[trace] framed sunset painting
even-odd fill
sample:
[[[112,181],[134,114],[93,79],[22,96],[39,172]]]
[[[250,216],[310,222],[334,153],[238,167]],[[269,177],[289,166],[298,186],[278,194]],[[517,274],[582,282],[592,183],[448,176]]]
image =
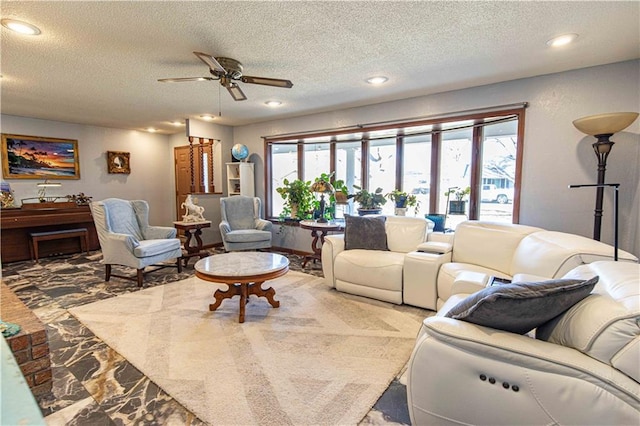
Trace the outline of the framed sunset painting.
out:
[[[78,144],[77,140],[51,138],[19,135],[2,134],[2,169],[4,178],[29,179],[80,179]]]

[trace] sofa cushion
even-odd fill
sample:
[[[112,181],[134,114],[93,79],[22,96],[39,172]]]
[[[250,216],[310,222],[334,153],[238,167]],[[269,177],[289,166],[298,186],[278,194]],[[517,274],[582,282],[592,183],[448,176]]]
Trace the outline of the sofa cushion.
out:
[[[562,315],[536,329],[536,338],[573,348],[589,356],[614,367],[640,382],[640,298],[640,264],[625,262],[601,261],[578,267],[566,274],[565,278],[580,279],[590,275],[598,274],[600,278],[591,295],[568,310]]]
[[[356,249],[342,252],[336,257],[335,262],[334,270],[336,281],[343,281],[360,285],[389,290],[402,291],[402,277],[404,261],[404,254],[386,251],[368,250],[360,250]]]
[[[557,316],[581,300],[588,296],[598,280],[597,276],[588,280],[566,279],[527,283],[516,283],[490,286],[468,297],[451,309],[445,316],[493,328],[520,334],[524,334]]]
[[[372,250],[388,250],[387,243],[387,237],[385,227],[386,216],[353,216],[345,215],[345,250],[359,249]]]
[[[387,237],[388,250],[400,253],[408,253],[417,249],[417,247],[427,239],[427,234],[431,221],[423,218],[395,216],[388,216],[386,220],[385,226]]]
[[[511,276],[511,268],[514,252],[524,237],[534,232],[540,231],[540,228],[522,225],[512,224],[472,221],[466,221],[457,226],[454,237],[453,262],[473,264],[498,271]]]
[[[606,260],[613,260],[614,250],[612,246],[583,236],[560,232],[543,230],[524,237],[514,252],[511,268],[511,275],[518,273],[533,274],[555,278],[559,278],[573,269],[583,264]],[[626,260],[637,261],[637,257],[619,249],[619,260]]]

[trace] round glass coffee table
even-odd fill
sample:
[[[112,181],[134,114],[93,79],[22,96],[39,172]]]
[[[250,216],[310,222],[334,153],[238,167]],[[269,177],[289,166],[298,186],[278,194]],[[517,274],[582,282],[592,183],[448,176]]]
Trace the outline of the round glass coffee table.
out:
[[[201,279],[212,282],[227,284],[229,288],[225,290],[217,289],[213,295],[215,302],[209,305],[209,311],[215,311],[225,299],[231,298],[236,295],[240,295],[239,322],[243,323],[245,319],[245,308],[249,295],[253,294],[259,297],[265,297],[273,308],[278,308],[281,302],[274,300],[275,290],[271,287],[264,289],[260,286],[266,281],[279,277],[287,273],[289,269],[289,262],[287,258],[278,254],[262,252],[233,252],[206,257],[198,261],[194,266],[196,276]]]

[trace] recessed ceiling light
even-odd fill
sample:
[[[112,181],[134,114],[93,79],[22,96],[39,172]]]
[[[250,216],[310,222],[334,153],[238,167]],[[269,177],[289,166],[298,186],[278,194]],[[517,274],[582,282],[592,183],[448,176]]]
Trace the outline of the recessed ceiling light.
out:
[[[200,119],[201,118],[204,120],[210,121],[215,119],[215,116],[211,115],[206,115],[206,114],[204,115],[200,115]]]
[[[280,101],[275,100],[272,100],[265,102],[265,104],[270,107],[277,107],[282,105],[282,102]]]
[[[33,25],[26,22],[16,20],[12,19],[2,19],[0,22],[5,27],[15,32],[25,35],[37,35],[41,34],[40,29]]]
[[[180,121],[171,121],[170,124],[177,127],[177,126],[181,126],[184,125],[184,122]]]
[[[158,131],[154,128],[150,127],[145,130],[149,131],[147,132],[154,133]]]
[[[553,38],[547,41],[547,45],[551,46],[552,47],[558,47],[566,45],[574,41],[578,38],[578,34],[572,33],[568,33],[570,34],[564,34]]]
[[[383,76],[375,76],[377,77],[373,77],[366,79],[367,83],[374,85],[379,85],[384,83],[388,81],[388,78]]]

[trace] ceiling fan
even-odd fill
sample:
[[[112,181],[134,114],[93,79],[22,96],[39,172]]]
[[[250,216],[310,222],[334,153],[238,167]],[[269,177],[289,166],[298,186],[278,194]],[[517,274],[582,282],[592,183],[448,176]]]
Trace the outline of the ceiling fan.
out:
[[[235,101],[242,101],[248,99],[240,87],[235,81],[240,81],[244,83],[257,84],[285,88],[291,88],[294,84],[289,80],[242,75],[243,68],[242,64],[235,59],[223,57],[214,57],[208,54],[200,52],[192,52],[208,66],[210,72],[213,77],[199,77],[171,78],[159,79],[160,82],[179,82],[192,81],[219,80],[221,85],[227,89]]]

